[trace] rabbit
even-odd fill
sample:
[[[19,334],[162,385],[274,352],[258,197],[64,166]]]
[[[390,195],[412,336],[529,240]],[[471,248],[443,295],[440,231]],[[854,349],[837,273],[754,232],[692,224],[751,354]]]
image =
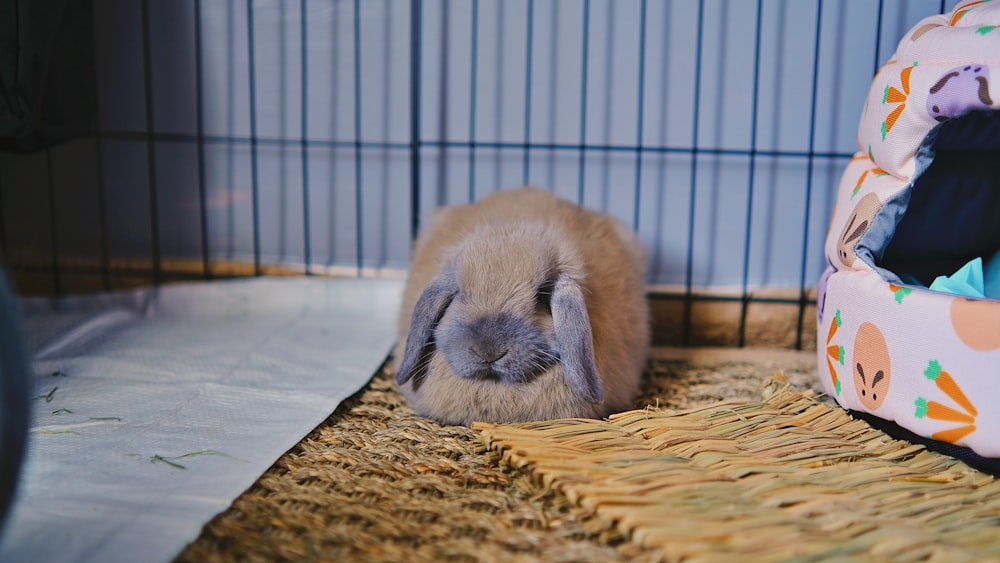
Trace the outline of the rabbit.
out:
[[[399,339],[394,355],[397,385],[416,413],[444,424],[469,425],[473,422],[521,422],[565,418],[599,418],[631,407],[637,393],[649,350],[650,333],[648,304],[645,292],[645,254],[636,234],[611,216],[586,209],[538,188],[527,187],[497,192],[473,204],[443,207],[417,239],[403,296],[399,324]]]

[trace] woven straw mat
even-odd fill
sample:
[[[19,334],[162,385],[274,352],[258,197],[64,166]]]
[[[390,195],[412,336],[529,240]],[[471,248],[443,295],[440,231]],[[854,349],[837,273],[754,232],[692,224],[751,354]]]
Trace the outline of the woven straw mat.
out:
[[[569,420],[516,425],[443,426],[414,415],[397,391],[387,369],[282,458],[224,512],[204,527],[201,536],[178,557],[179,562],[250,561],[599,561],[840,559],[961,561],[1000,555],[1000,483],[953,460],[892,439],[852,419],[816,393],[814,354],[656,351],[651,358],[637,410],[602,421]]]

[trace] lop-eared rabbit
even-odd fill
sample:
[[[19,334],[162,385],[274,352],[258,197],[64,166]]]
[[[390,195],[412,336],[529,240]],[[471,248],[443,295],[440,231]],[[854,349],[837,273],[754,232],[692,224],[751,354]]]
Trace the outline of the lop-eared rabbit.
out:
[[[511,422],[580,417],[597,418],[632,407],[649,349],[649,316],[645,290],[645,255],[635,233],[609,215],[592,211],[533,187],[498,192],[474,204],[443,207],[417,239],[399,320],[399,342],[395,355],[399,388],[417,413],[447,424],[467,425],[474,421]]]

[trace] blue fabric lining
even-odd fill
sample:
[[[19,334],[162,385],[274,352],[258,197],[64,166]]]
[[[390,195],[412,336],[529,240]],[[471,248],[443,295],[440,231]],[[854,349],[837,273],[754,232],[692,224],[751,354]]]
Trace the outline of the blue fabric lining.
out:
[[[885,281],[899,284],[928,286],[938,275],[950,275],[970,260],[979,257],[987,260],[1000,252],[1000,110],[971,111],[941,123],[928,134],[916,156],[917,170],[911,183],[886,201],[866,234],[859,240],[856,250],[859,257],[878,271]]]

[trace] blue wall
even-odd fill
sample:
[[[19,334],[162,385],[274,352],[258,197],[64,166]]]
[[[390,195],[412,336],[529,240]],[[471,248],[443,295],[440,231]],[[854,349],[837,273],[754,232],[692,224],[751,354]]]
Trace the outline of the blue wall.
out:
[[[422,215],[437,205],[473,200],[496,190],[531,183],[617,216],[637,229],[650,251],[651,283],[720,289],[812,287],[823,268],[822,244],[841,170],[852,152],[862,101],[875,69],[891,55],[900,36],[919,19],[943,9],[940,0],[731,1],[549,0],[425,0],[419,3],[419,34],[413,42],[410,0],[261,0],[248,3],[225,0],[149,0],[147,13],[135,0],[96,0],[100,138],[79,140],[31,155],[0,154],[0,240],[14,267],[68,267],[78,259],[181,257],[285,263],[297,268],[404,269],[408,261],[414,210]],[[420,171],[412,183],[414,156]],[[420,109],[414,123],[411,102]]]

